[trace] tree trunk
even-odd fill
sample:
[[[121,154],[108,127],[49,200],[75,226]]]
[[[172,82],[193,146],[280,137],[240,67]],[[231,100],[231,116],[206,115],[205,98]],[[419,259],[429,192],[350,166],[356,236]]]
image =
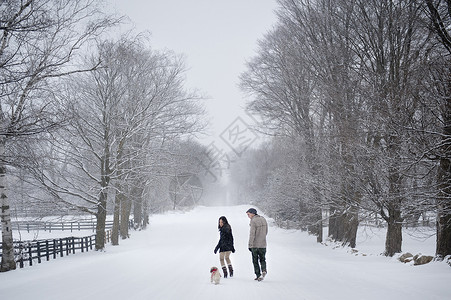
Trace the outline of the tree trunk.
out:
[[[401,204],[401,200],[396,200],[391,203],[388,207],[388,216],[387,220],[388,226],[386,238],[385,249],[384,255],[392,257],[394,254],[402,252],[402,229]]]
[[[439,187],[437,203],[437,226],[436,249],[436,255],[438,259],[442,259],[446,256],[451,254],[451,175],[451,162],[449,158],[451,154],[450,140],[451,136],[451,99],[449,92],[448,95],[445,99],[446,102],[444,106],[444,110],[442,114],[445,126],[443,130],[442,145],[441,149],[442,149],[441,157],[437,176],[438,180],[438,189]],[[448,91],[451,91],[451,73],[449,73],[448,80]]]
[[[2,255],[0,267],[0,272],[4,272],[16,269],[16,265],[14,257],[14,250],[12,230],[11,222],[9,201],[7,196],[6,189],[7,184],[6,179],[6,167],[2,164],[0,159],[0,199],[1,211],[0,210],[2,229]],[[4,156],[4,140],[0,140],[0,158]]]
[[[142,228],[142,198],[140,197],[134,201],[133,210],[133,218],[134,224],[135,224],[140,228]]]
[[[403,250],[401,249],[402,243],[402,224],[400,224],[395,222],[391,222],[387,224],[389,225],[388,226],[386,238],[385,249],[384,255],[386,256],[390,256],[391,257],[397,253],[399,253]]]
[[[148,224],[149,224],[149,204],[147,199],[143,199],[143,221],[142,228],[145,229],[146,229]]]
[[[133,216],[134,224],[135,224],[141,228],[142,228],[142,216],[143,204],[142,206],[143,198],[143,188],[139,187],[135,188],[136,194],[134,195],[133,210]]]
[[[107,205],[108,189],[110,181],[111,170],[110,169],[110,140],[109,125],[104,130],[103,143],[104,141],[103,155],[100,160],[100,189],[99,202],[97,206],[97,211],[96,218],[97,216],[96,235],[96,245],[95,247],[96,251],[104,249],[105,243],[105,226],[107,211]],[[103,120],[104,124],[108,124],[108,117],[106,112],[103,112]]]
[[[386,207],[388,212],[388,216],[384,213],[382,207],[382,217],[386,220],[388,225],[386,239],[384,255],[392,257],[396,253],[400,253],[402,246],[402,225],[403,221],[402,212],[402,206],[403,198],[400,196],[401,192],[402,177],[398,170],[400,167],[395,164],[389,168],[389,173],[388,177],[389,183],[389,197]],[[395,153],[393,156],[393,160],[399,161],[399,151],[390,153]],[[399,149],[395,146],[388,147],[392,149]]]
[[[403,199],[401,189],[403,185],[403,177],[399,170],[401,169],[400,165],[401,161],[401,153],[399,137],[400,136],[393,134],[386,138],[388,153],[391,159],[390,165],[388,169],[388,191],[389,193],[386,208],[388,212],[388,216],[383,216],[388,224],[384,254],[391,257],[396,253],[400,253],[402,249],[402,225],[403,221],[402,212],[402,207]]]
[[[132,203],[129,195],[128,197],[124,195],[124,197],[121,201],[121,210],[120,231],[120,235],[122,239],[127,239],[129,236],[129,231],[128,233],[129,227],[129,220],[131,209],[131,207]]]
[[[449,200],[447,202],[443,201],[439,204],[438,211],[437,229],[436,248],[436,255],[439,260],[441,260],[445,257],[451,254],[451,204]]]
[[[437,228],[436,251],[436,255],[439,260],[441,260],[445,257],[451,254],[451,212],[450,214],[451,206],[450,201],[447,203],[443,203],[439,208],[438,218],[437,223]]]
[[[106,208],[107,202],[107,193],[105,189],[102,189],[102,190],[99,197],[99,203],[97,207],[97,211],[96,218],[97,218],[96,231],[95,250],[103,250],[105,245],[105,225],[107,212]]]
[[[123,159],[125,139],[121,139],[117,152],[116,158],[117,164],[117,168],[115,196],[114,205],[113,217],[112,240],[112,245],[119,245],[120,225],[121,219],[120,221],[121,215],[121,208],[123,204],[125,196],[124,193],[124,170],[126,162]]]
[[[358,207],[354,208],[350,208],[350,212],[343,212],[335,208],[333,212],[334,215],[330,217],[329,222],[329,235],[333,240],[341,242],[345,245],[349,245],[350,247],[355,248],[356,244],[356,240],[358,225]]]
[[[338,201],[334,204],[333,211],[333,220],[331,236],[335,241],[339,241],[344,245],[354,248],[356,247],[356,239],[359,221],[359,216],[358,216],[361,197],[359,193],[355,192],[356,188],[356,183],[354,179],[350,178],[355,174],[354,167],[351,157],[347,155],[344,160],[347,166],[347,169],[351,171],[350,175],[343,177],[342,188],[343,199],[335,200]],[[342,147],[345,148],[346,144]]]
[[[344,140],[342,147],[343,151],[342,155],[344,164],[343,173],[347,175],[344,178],[344,194],[347,199],[345,199],[344,204],[346,211],[342,218],[343,222],[343,234],[342,241],[344,245],[348,245],[352,248],[356,248],[356,240],[359,221],[359,211],[362,196],[357,190],[359,189],[358,184],[358,180],[356,177],[356,162],[352,154],[353,150],[353,145],[358,144],[358,131],[356,128],[357,124],[353,124],[352,120],[353,118],[342,112],[342,114],[346,116],[343,121],[344,124],[341,130]],[[347,99],[351,97],[343,97]]]
[[[96,216],[97,220],[96,229],[96,243],[95,250],[103,250],[105,245],[105,227],[107,211],[107,198],[108,194],[107,189],[110,181],[109,172],[109,152],[108,143],[105,143],[105,154],[101,161],[101,188],[99,198],[99,202],[97,206],[97,212]],[[106,137],[105,141],[109,140]]]
[[[346,213],[343,217],[344,235],[342,239],[342,241],[344,245],[348,245],[352,248],[356,248],[356,239],[359,221],[358,214],[359,209],[360,208],[356,207],[350,209],[350,212]]]
[[[322,214],[322,210],[320,206],[317,211],[317,219],[319,220],[317,226],[317,241],[318,243],[322,243],[323,241],[323,227]]]
[[[119,239],[120,219],[121,198],[122,193],[120,185],[116,186],[116,191],[114,205],[114,214],[113,218],[112,237],[112,245],[119,245]]]
[[[332,206],[330,207],[329,224],[328,231],[328,235],[331,239],[336,240],[339,235],[340,227],[339,229],[338,211],[336,207]]]
[[[317,242],[320,243],[323,241],[323,233],[322,210],[322,197],[318,187],[314,185],[312,188],[313,202],[311,206],[307,209],[309,216],[309,223],[308,229],[309,233],[317,236]],[[318,178],[321,171],[321,165],[315,161],[317,161],[317,156],[314,154],[318,152],[314,140],[314,136],[313,131],[308,125],[307,127],[304,136],[306,143],[307,152],[305,160],[307,161],[311,176],[316,179]],[[309,117],[305,117],[306,121]]]

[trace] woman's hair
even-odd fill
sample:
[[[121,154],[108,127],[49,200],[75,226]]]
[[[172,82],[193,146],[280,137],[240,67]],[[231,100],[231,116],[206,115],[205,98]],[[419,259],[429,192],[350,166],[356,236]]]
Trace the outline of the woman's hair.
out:
[[[219,224],[219,221],[222,220],[223,222],[223,226],[228,225],[230,226],[226,217],[225,216],[221,216],[218,221],[218,229],[219,229],[221,228]]]

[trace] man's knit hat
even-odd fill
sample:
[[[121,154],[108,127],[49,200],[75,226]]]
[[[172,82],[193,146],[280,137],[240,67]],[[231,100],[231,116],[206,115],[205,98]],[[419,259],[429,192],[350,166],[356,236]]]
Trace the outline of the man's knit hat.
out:
[[[255,215],[257,215],[257,210],[255,208],[251,208],[247,210],[246,213],[251,213]]]

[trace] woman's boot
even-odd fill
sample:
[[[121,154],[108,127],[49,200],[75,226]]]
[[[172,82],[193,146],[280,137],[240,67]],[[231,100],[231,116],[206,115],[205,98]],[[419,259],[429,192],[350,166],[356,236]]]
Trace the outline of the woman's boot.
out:
[[[228,266],[230,277],[233,277],[233,268],[231,264],[228,265]]]
[[[222,268],[224,274],[224,278],[227,278],[228,275],[227,270],[227,269],[224,265]]]

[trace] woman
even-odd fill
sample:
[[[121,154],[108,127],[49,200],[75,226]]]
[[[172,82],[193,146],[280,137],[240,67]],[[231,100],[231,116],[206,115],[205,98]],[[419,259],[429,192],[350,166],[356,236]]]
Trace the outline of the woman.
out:
[[[233,277],[233,270],[230,258],[230,254],[235,252],[233,241],[232,229],[225,216],[220,216],[218,223],[218,227],[220,234],[220,239],[217,245],[214,250],[215,255],[219,248],[220,256],[220,261],[224,275],[224,278],[227,278],[228,274],[227,271],[227,267],[224,265],[226,260],[229,269],[230,277]]]

